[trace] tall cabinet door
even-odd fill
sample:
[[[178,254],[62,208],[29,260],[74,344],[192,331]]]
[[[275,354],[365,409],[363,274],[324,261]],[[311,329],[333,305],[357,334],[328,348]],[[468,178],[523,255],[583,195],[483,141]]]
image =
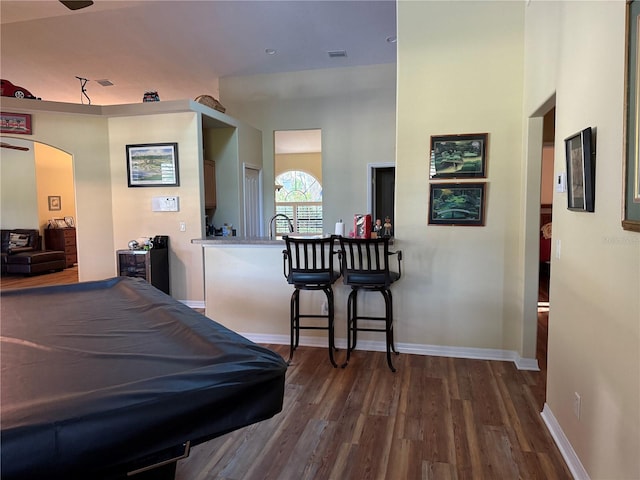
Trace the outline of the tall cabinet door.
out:
[[[210,160],[204,160],[204,166],[203,170],[204,176],[204,184],[205,208],[208,209],[216,208],[217,204],[216,199],[216,183],[215,166],[215,162]]]

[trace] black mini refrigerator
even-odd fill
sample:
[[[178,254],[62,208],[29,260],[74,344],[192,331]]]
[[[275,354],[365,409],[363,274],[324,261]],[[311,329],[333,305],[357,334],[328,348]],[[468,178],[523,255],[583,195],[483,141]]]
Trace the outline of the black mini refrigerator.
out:
[[[117,251],[117,267],[119,276],[125,276],[142,278],[160,290],[169,295],[170,291],[169,273],[168,236],[162,236],[160,235],[153,238],[153,245],[150,249],[120,250]]]

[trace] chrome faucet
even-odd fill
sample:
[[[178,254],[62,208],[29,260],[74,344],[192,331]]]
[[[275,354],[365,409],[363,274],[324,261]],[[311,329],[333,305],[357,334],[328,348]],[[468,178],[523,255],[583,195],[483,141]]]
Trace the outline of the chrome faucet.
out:
[[[269,237],[271,240],[274,236],[274,232],[273,227],[275,220],[279,217],[281,217],[287,220],[288,224],[289,232],[292,233],[294,232],[294,229],[292,221],[288,216],[282,213],[278,213],[274,215],[273,215],[269,221]]]

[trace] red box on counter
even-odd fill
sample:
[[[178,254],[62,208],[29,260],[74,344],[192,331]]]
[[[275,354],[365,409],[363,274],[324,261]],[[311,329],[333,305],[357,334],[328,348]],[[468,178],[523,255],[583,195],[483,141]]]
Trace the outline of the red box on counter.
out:
[[[372,218],[370,214],[355,214],[354,219],[354,238],[363,238],[367,239],[371,237],[372,222]]]

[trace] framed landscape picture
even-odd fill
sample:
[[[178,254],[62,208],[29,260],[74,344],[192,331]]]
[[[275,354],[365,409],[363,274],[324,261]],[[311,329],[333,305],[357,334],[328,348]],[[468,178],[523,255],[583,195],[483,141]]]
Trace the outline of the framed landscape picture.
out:
[[[444,178],[486,178],[487,137],[488,133],[478,134],[442,135],[431,137],[430,174],[431,179]]]
[[[134,187],[171,186],[179,186],[178,149],[178,143],[160,143],[156,144],[126,145],[127,161],[128,187]]]
[[[429,224],[438,225],[477,226],[484,226],[485,218],[484,211],[486,182],[478,183],[434,183],[430,184]]]

